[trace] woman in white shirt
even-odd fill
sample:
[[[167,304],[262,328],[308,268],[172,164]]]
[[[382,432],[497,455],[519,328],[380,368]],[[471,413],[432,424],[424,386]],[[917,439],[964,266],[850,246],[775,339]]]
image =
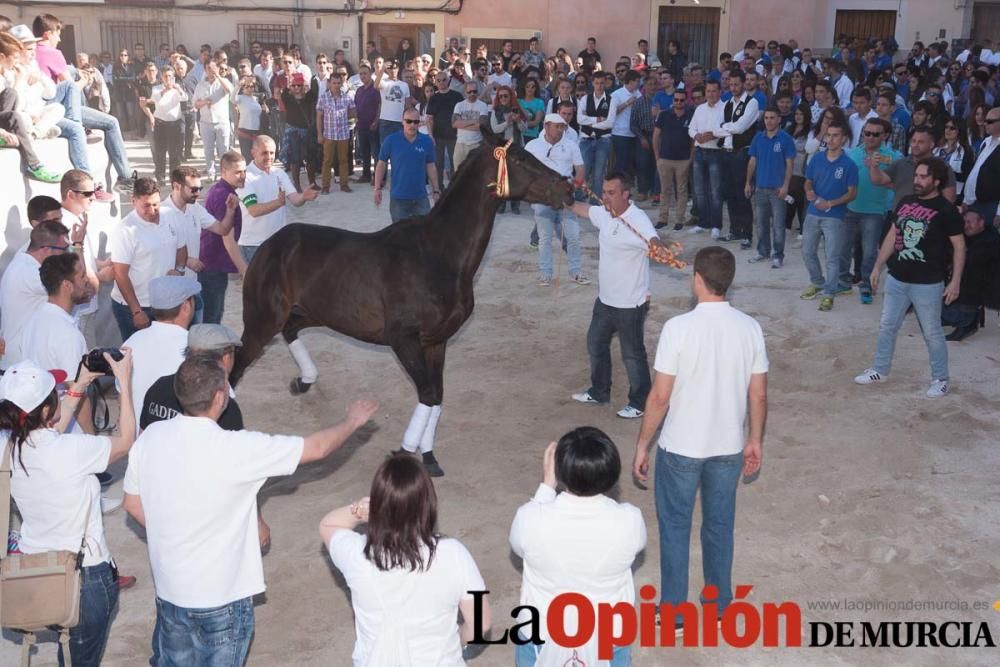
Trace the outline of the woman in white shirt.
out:
[[[515,646],[516,667],[554,667],[572,663],[574,649],[563,648],[549,641],[545,615],[550,603],[559,594],[571,592],[584,594],[594,605],[623,603],[634,604],[635,596],[632,567],[636,555],[645,548],[647,534],[640,510],[631,504],[617,502],[605,494],[617,484],[622,469],[617,447],[606,434],[594,427],[580,427],[566,434],[556,443],[550,443],[544,454],[543,479],[532,500],[519,508],[510,530],[510,543],[514,552],[523,559],[523,576],[520,605],[535,607],[541,614],[539,626],[545,644],[539,647],[531,643]],[[576,658],[587,666],[622,667],[630,664],[630,647],[616,647],[611,661],[597,661],[596,636],[575,651]],[[568,635],[576,632],[576,618],[567,613],[565,622]],[[556,484],[563,484],[565,491],[557,495]],[[527,613],[523,613],[518,622],[528,621]],[[615,636],[621,631],[616,622]]]
[[[83,544],[79,624],[70,630],[69,651],[74,667],[95,666],[100,664],[118,597],[117,572],[104,533],[100,501],[100,484],[95,475],[106,470],[109,465],[127,455],[135,436],[134,413],[131,402],[131,352],[125,348],[120,362],[104,354],[121,386],[120,398],[119,435],[113,438],[63,432],[76,410],[87,386],[99,375],[81,367],[77,379],[69,385],[61,402],[56,387],[56,380],[65,381],[65,374],[43,371],[30,361],[23,361],[9,368],[0,380],[0,429],[3,433],[2,442],[11,449],[11,493],[22,517],[18,550],[26,554],[64,550],[78,552]],[[59,665],[64,661],[60,644]]]
[[[260,132],[262,108],[256,94],[257,90],[256,79],[250,75],[240,80],[240,89],[235,101],[238,112],[237,133],[239,141],[240,151],[247,163],[252,162],[251,149],[257,136]]]
[[[353,653],[353,667],[457,667],[465,664],[461,646],[478,634],[484,637],[490,626],[489,606],[484,597],[478,628],[474,630],[474,600],[468,591],[486,589],[473,557],[459,541],[434,533],[437,520],[437,500],[433,485],[421,462],[409,453],[397,452],[384,461],[375,473],[369,497],[330,512],[320,523],[320,533],[335,566],[342,572],[351,591],[357,637]],[[361,522],[368,522],[366,536],[353,531]],[[460,610],[463,620],[460,625],[455,621]]]

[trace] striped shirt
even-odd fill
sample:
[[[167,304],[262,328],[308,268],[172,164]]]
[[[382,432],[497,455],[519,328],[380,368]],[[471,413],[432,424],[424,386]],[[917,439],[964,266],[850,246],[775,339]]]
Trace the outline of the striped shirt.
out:
[[[316,107],[317,111],[321,111],[323,115],[323,137],[328,140],[346,140],[350,138],[349,117],[349,112],[355,109],[354,101],[346,94],[342,92],[336,96],[332,95],[329,90],[325,90],[319,97]]]

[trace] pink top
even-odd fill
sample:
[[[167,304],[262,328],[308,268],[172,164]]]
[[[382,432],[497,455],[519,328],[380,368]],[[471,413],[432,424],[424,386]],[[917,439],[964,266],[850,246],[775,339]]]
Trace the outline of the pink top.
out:
[[[49,75],[54,81],[58,83],[63,73],[67,68],[67,63],[62,52],[55,48],[39,43],[36,48],[36,60],[38,65],[42,72]]]

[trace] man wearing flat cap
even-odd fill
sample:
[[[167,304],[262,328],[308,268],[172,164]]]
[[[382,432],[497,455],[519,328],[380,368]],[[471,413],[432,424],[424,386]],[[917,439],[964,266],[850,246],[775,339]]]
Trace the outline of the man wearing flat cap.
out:
[[[567,245],[568,265],[570,276],[577,284],[586,285],[591,282],[581,271],[582,257],[579,238],[579,222],[570,208],[557,209],[534,203],[532,207],[539,234],[539,260],[540,282],[542,286],[550,286],[553,276],[552,242],[557,224],[561,224]],[[584,184],[584,164],[579,144],[564,137],[566,122],[559,114],[550,113],[544,117],[544,130],[541,135],[528,143],[524,148],[547,166],[567,178],[573,178],[575,183]]]
[[[201,285],[194,277],[180,276],[164,276],[152,279],[149,285],[149,298],[154,320],[150,326],[131,335],[123,344],[133,350],[133,367],[132,400],[136,416],[137,432],[140,421],[143,400],[149,387],[161,377],[174,374],[183,361],[188,339],[188,330],[195,312],[195,296],[201,292]]]

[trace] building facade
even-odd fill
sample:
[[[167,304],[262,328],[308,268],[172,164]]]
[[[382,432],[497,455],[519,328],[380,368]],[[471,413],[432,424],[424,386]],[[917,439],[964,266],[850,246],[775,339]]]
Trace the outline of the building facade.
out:
[[[792,39],[823,54],[832,47],[838,34],[867,37],[894,37],[904,51],[916,40],[928,42],[974,37],[982,41],[1000,37],[1000,0],[615,0],[332,0],[272,0],[256,4],[243,0],[218,0],[210,4],[191,0],[73,0],[69,2],[0,3],[0,13],[29,25],[35,13],[55,13],[66,25],[63,50],[96,52],[144,44],[148,54],[155,54],[159,43],[183,44],[193,53],[202,42],[215,46],[236,38],[245,50],[253,39],[268,44],[300,43],[306,55],[343,48],[355,62],[361,56],[366,41],[374,40],[381,52],[392,54],[402,38],[410,39],[420,53],[438,55],[451,36],[472,47],[485,43],[493,50],[505,38],[515,39],[515,48],[525,48],[529,38],[537,35],[546,54],[561,46],[574,54],[584,48],[586,37],[595,37],[605,62],[635,52],[637,40],[645,38],[662,58],[668,40],[678,39],[691,60],[713,65],[720,51],[737,52],[748,37],[785,41]]]

